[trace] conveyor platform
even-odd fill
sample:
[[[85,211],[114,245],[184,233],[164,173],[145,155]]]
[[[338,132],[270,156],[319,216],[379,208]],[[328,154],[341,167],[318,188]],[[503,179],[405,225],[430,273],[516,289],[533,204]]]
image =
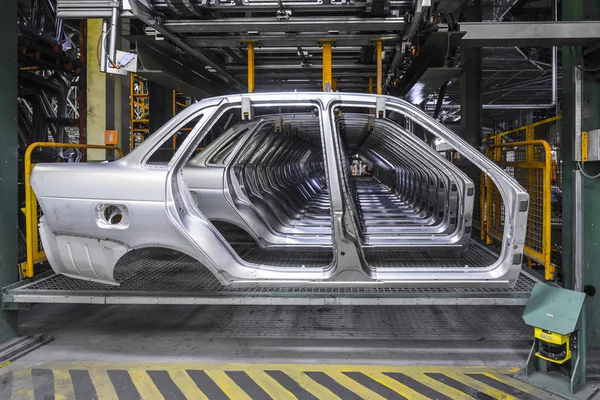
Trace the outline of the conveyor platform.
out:
[[[224,286],[203,266],[188,256],[162,249],[145,249],[129,253],[119,263],[115,272],[116,279],[122,283],[119,287],[79,280],[47,272],[7,287],[3,291],[4,303],[70,303],[93,304],[204,304],[323,305],[486,305],[492,304],[513,305],[525,305],[533,286],[539,279],[523,269],[515,287],[510,289],[462,288],[392,288],[388,287],[366,288],[233,288]],[[484,246],[473,241],[465,257],[495,257]],[[407,263],[426,265],[433,260],[424,253],[416,252]],[[248,245],[240,242],[238,252]],[[391,254],[381,254],[383,262]],[[256,253],[258,249],[245,249]]]

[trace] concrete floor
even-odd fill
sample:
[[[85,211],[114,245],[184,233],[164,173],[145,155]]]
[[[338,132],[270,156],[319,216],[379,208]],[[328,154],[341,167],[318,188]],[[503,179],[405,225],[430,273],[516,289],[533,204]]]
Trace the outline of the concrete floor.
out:
[[[45,334],[54,336],[55,340],[21,359],[16,363],[31,365],[48,362],[241,362],[406,365],[441,365],[522,366],[530,347],[532,332],[521,320],[523,308],[507,306],[439,306],[377,307],[211,306],[35,305],[31,310],[22,312],[21,333]]]
[[[529,352],[533,331],[521,321],[522,307],[500,306],[313,307],[299,306],[190,306],[40,305],[21,313],[20,334],[42,334],[54,336],[54,340],[4,367],[0,379],[0,398],[21,399],[55,398],[79,400],[96,399],[291,399],[460,399],[464,398],[553,399],[559,398],[511,377],[524,363]]]

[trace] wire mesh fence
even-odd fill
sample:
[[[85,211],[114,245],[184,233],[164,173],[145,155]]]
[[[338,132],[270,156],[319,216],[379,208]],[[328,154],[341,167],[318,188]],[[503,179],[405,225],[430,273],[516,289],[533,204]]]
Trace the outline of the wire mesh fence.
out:
[[[539,265],[544,268],[544,275],[547,280],[555,279],[557,267],[560,268],[562,255],[561,239],[562,235],[562,175],[560,145],[561,115],[495,135],[483,142],[487,149],[487,155],[518,181],[529,192],[530,200],[525,248],[528,266]],[[490,244],[501,240],[504,227],[504,208],[500,193],[489,177],[482,177],[483,181],[480,216],[481,238]]]

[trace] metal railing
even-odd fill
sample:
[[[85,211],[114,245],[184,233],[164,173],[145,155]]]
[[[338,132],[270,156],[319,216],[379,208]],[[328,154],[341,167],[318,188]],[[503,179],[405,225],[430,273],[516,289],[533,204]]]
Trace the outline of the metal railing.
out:
[[[529,267],[536,263],[544,267],[544,278],[550,281],[556,277],[557,268],[561,265],[561,242],[562,230],[561,193],[562,169],[560,163],[561,155],[560,136],[562,115],[545,120],[497,134],[484,141],[487,148],[488,157],[497,162],[503,169],[514,177],[529,193],[531,198],[525,247],[524,251]],[[498,240],[504,227],[504,211],[500,194],[491,180],[487,177],[481,176],[480,217],[481,239],[490,244]]]
[[[91,149],[106,149],[118,151],[121,158],[123,157],[123,152],[121,148],[116,146],[102,145],[82,144],[43,142],[36,142],[29,145],[24,155],[25,189],[25,213],[26,223],[25,227],[26,233],[26,261],[20,265],[21,276],[29,278],[34,276],[34,265],[46,260],[46,256],[41,245],[39,238],[38,222],[41,210],[39,210],[38,203],[30,184],[30,178],[31,172],[35,164],[32,164],[31,159],[32,153],[34,149],[44,147]]]

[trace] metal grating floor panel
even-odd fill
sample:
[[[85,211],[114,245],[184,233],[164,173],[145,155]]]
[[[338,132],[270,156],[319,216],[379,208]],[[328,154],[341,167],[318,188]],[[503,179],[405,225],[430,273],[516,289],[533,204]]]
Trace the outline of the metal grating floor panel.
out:
[[[214,221],[213,224],[225,238],[236,252],[238,256],[247,262],[282,267],[323,267],[331,264],[333,257],[332,249],[317,250],[287,251],[261,249],[250,235],[242,229],[232,224]]]
[[[497,256],[472,240],[470,246],[463,250],[437,250],[433,249],[428,251],[413,250],[409,251],[389,249],[385,250],[365,248],[364,251],[367,260],[371,267],[428,268],[437,268],[441,267],[454,268],[462,268],[466,266],[470,268],[483,268],[491,265],[497,260]],[[248,233],[242,229],[231,224],[220,222],[212,222],[215,226],[226,239],[239,256],[245,261],[258,264],[271,265],[281,267],[322,267],[328,265],[332,262],[333,255],[331,249],[294,251],[284,250],[269,250],[260,248]]]
[[[453,268],[462,268],[466,266],[470,268],[481,268],[491,266],[498,258],[498,257],[473,241],[468,249],[460,250],[441,250],[419,251],[403,251],[385,250],[365,249],[365,255],[367,260],[371,266],[382,268],[388,267],[415,268],[438,268],[442,267]]]
[[[43,302],[52,303],[71,303],[172,304],[388,304],[497,304],[523,305],[537,280],[523,272],[515,287],[510,289],[460,288],[323,287],[315,288],[235,288],[223,286],[206,268],[195,260],[183,254],[163,249],[143,249],[126,254],[115,269],[115,278],[122,283],[118,287],[75,279],[60,275],[50,274],[31,282],[22,282],[4,289],[4,300],[8,302],[29,303]]]

